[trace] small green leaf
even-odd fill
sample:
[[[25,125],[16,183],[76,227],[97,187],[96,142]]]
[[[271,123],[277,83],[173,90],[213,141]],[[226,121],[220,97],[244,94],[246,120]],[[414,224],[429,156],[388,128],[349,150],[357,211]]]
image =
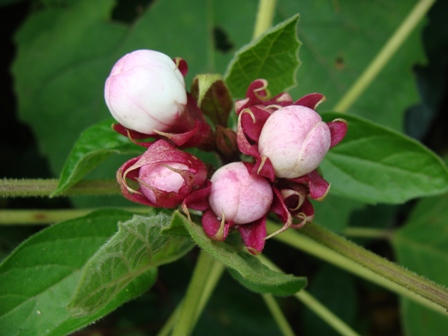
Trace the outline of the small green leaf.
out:
[[[355,116],[333,113],[326,113],[321,116],[328,122],[339,117],[348,121],[348,133],[342,142],[331,149],[321,165],[325,179],[331,183],[330,193],[370,203],[401,203],[417,197],[435,195],[448,191],[448,170],[440,158],[420,143],[400,133],[369,121]]]
[[[392,244],[397,255],[398,262],[411,270],[424,275],[435,282],[448,287],[448,247],[447,225],[448,221],[448,195],[424,199],[420,201],[403,227],[396,231],[392,238]],[[448,328],[448,321],[446,317],[404,298],[400,298],[402,307],[402,313],[406,335],[445,335]]]
[[[225,80],[234,98],[241,98],[245,96],[248,87],[252,81],[261,78],[268,80],[271,93],[276,94],[289,89],[296,85],[296,73],[300,64],[298,57],[298,52],[300,45],[297,35],[297,24],[300,16],[296,15],[291,18],[277,25],[238,51],[229,65],[225,75]]]
[[[258,293],[270,293],[283,296],[291,295],[299,291],[306,286],[307,280],[303,277],[299,277],[274,271],[262,264],[260,260],[245,250],[242,250],[241,245],[238,247],[225,242],[214,241],[207,237],[202,228],[202,227],[190,221],[178,212],[175,212],[173,216],[173,225],[179,225],[180,221],[188,231],[195,242],[203,249],[229,268],[230,272],[234,278],[247,288]]]
[[[63,222],[44,229],[21,244],[0,266],[0,330],[2,335],[65,335],[89,324],[112,311],[122,304],[146,291],[148,287],[148,274],[143,274],[118,293],[106,306],[92,315],[81,318],[73,318],[66,308],[80,278],[82,269],[90,258],[117,230],[117,222],[131,218],[132,214],[124,211],[108,209],[95,212],[83,217]]]
[[[216,125],[220,125],[224,127],[227,127],[229,115],[233,107],[233,101],[229,91],[226,85],[222,79],[222,76],[218,74],[202,74],[196,76],[193,81],[191,89],[191,93],[196,99],[198,105],[204,113]]]
[[[111,127],[113,123],[113,119],[109,119],[96,124],[86,129],[80,136],[69,155],[62,171],[58,187],[50,196],[56,196],[63,192],[82,179],[87,174],[112,154],[139,154],[143,151],[138,146],[132,143],[129,139],[114,131]]]
[[[131,220],[119,223],[119,230],[90,260],[84,269],[83,274],[69,306],[72,313],[77,316],[83,316],[95,313],[107,304],[134,279],[160,265],[171,262],[181,257],[194,246],[190,239],[179,236],[163,235],[162,231],[170,226],[171,217],[163,212],[147,216],[135,215]],[[149,282],[147,288],[151,286],[153,282]]]

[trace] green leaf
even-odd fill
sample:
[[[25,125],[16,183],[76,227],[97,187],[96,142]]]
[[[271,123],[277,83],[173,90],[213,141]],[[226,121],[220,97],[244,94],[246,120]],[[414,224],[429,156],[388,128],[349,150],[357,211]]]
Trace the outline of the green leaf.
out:
[[[448,195],[428,198],[420,201],[403,227],[396,231],[392,238],[392,243],[397,256],[398,262],[411,270],[421,274],[438,283],[448,287],[448,247],[448,233],[447,229],[448,217]],[[445,335],[448,328],[448,317],[436,313],[405,298],[400,298],[405,331],[406,335]]]
[[[352,199],[336,196],[331,193],[326,196],[324,200],[320,202],[314,201],[312,202],[314,207],[315,215],[313,222],[317,223],[337,233],[342,233],[349,223],[349,220],[354,211],[362,209],[365,204]]]
[[[119,223],[119,230],[90,260],[84,269],[82,276],[75,293],[68,307],[75,316],[83,316],[95,313],[107,304],[133,280],[160,265],[171,262],[181,257],[194,246],[190,239],[179,236],[164,235],[163,230],[168,228],[172,217],[163,212],[147,216],[136,215],[128,221]],[[148,288],[153,284],[148,283]]]
[[[348,121],[348,132],[343,141],[331,149],[320,166],[323,172],[325,179],[331,183],[330,193],[370,203],[400,203],[417,197],[435,195],[448,191],[448,170],[440,158],[420,143],[395,131],[358,117],[333,113],[326,113],[321,116],[327,121],[338,118],[342,118]]]
[[[179,225],[179,221],[186,228],[195,242],[203,249],[210,254],[216,259],[228,267],[230,272],[234,278],[247,288],[258,293],[270,293],[283,296],[291,295],[299,291],[306,286],[306,278],[295,276],[274,271],[265,266],[259,259],[248,252],[242,249],[241,244],[234,246],[224,242],[214,241],[207,237],[202,228],[202,227],[190,221],[178,212],[174,212],[173,219],[174,226]]]
[[[234,98],[241,98],[245,96],[247,89],[251,82],[259,78],[263,78],[269,81],[269,89],[272,94],[276,94],[289,89],[296,85],[296,73],[300,64],[298,57],[298,51],[300,46],[300,42],[297,38],[297,24],[300,16],[296,15],[291,18],[283,22],[272,28],[250,43],[238,51],[229,65],[225,75],[225,80]]]
[[[56,196],[63,192],[79,181],[92,170],[96,167],[112,154],[141,154],[142,150],[136,145],[132,143],[129,139],[114,131],[111,127],[113,123],[113,119],[108,119],[86,129],[80,136],[67,159],[66,163],[62,171],[58,187],[50,196]]]
[[[324,94],[327,100],[320,108],[332,109],[366,68],[410,12],[418,1],[396,1],[384,3],[380,0],[369,1],[367,11],[364,2],[355,0],[346,0],[337,2],[308,0],[296,1],[279,0],[277,8],[276,22],[286,19],[293,13],[301,13],[298,38],[303,42],[300,51],[300,58],[303,64],[297,74],[298,86],[289,92],[295,99],[312,92],[318,92]],[[421,34],[424,27],[424,21],[411,34],[374,81],[347,112],[355,114],[398,130],[403,130],[403,117],[406,109],[420,101],[414,74],[415,65],[425,63]]]
[[[110,209],[94,212],[86,216],[56,224],[41,231],[24,242],[0,265],[0,328],[2,335],[65,335],[85,326],[105,315],[124,303],[146,291],[150,282],[156,275],[153,270],[136,278],[118,293],[108,304],[95,314],[81,318],[73,318],[66,308],[80,278],[82,269],[91,257],[117,230],[117,222],[129,219],[133,214],[123,211]]]
[[[191,89],[191,94],[196,98],[198,105],[207,117],[212,121],[214,125],[220,125],[224,127],[227,127],[229,115],[233,107],[233,101],[229,91],[226,85],[222,79],[222,76],[218,74],[203,74],[195,76]]]

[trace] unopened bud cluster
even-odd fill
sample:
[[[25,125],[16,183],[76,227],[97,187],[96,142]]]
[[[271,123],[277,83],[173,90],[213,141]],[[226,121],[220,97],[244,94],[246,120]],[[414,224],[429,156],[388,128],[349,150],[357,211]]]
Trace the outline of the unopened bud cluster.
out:
[[[117,173],[117,178],[124,196],[132,201],[154,207],[173,208],[179,206],[188,214],[188,209],[202,211],[202,224],[205,232],[211,239],[223,241],[232,230],[238,230],[250,252],[256,254],[262,251],[267,237],[265,220],[271,211],[285,224],[276,234],[288,228],[298,228],[313,220],[314,212],[310,199],[322,200],[329,191],[329,183],[322,178],[317,169],[329,149],[341,141],[347,132],[346,122],[342,120],[324,122],[314,108],[325,99],[323,95],[314,92],[294,102],[288,93],[282,93],[272,98],[268,96],[267,81],[260,79],[253,81],[247,91],[246,98],[238,101],[234,105],[238,120],[236,132],[217,125],[215,132],[208,124],[194,97],[185,90],[184,77],[188,67],[183,59],[172,59],[158,52],[147,50],[138,50],[125,56],[117,62],[106,82],[105,91],[106,102],[112,114],[119,123],[113,129],[148,149],[142,155],[124,163]],[[182,150],[187,147],[211,148],[223,158],[236,158],[216,169],[211,169],[197,157]],[[253,158],[249,162],[241,160],[242,155]],[[224,142],[221,134],[226,134],[227,142],[234,140],[233,144]],[[233,153],[228,153],[231,148],[238,149]],[[215,146],[210,147],[210,141],[215,142]]]

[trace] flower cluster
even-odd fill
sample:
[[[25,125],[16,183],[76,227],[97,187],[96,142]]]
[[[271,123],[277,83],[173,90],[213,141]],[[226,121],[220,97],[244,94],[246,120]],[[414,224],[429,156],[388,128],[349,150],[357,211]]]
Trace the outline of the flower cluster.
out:
[[[314,218],[314,209],[309,199],[322,200],[328,192],[330,185],[320,174],[317,169],[329,149],[341,141],[347,132],[347,124],[343,119],[325,123],[315,110],[316,106],[326,99],[321,94],[313,93],[294,101],[288,93],[282,93],[272,98],[268,94],[267,81],[260,79],[253,81],[247,91],[246,98],[235,102],[234,107],[239,120],[236,132],[217,124],[214,131],[206,121],[202,111],[193,95],[185,90],[184,77],[188,67],[182,59],[172,59],[158,52],[147,50],[138,50],[125,56],[117,62],[106,82],[105,91],[106,102],[113,116],[120,123],[113,126],[116,131],[128,137],[134,142],[147,148],[145,153],[124,163],[117,172],[117,180],[125,197],[131,201],[154,207],[173,208],[179,206],[189,215],[188,209],[202,211],[202,225],[206,234],[212,239],[223,241],[233,229],[238,231],[249,251],[255,255],[263,250],[266,239],[289,228],[300,228]],[[223,160],[223,165],[215,171],[195,156],[182,150],[187,147],[196,147],[215,150]],[[280,230],[267,237],[266,220],[270,212],[275,213],[284,224]],[[137,140],[152,138],[146,141]]]

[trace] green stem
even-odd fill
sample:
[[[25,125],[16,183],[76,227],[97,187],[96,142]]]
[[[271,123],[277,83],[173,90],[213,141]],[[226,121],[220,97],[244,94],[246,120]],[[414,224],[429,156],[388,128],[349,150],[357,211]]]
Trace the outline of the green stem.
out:
[[[283,335],[288,336],[294,336],[294,333],[285,317],[282,312],[277,302],[273,296],[272,294],[263,294],[262,297],[266,304]]]
[[[393,231],[391,230],[385,230],[369,228],[355,227],[349,227],[344,230],[344,235],[351,237],[360,238],[364,238],[383,239],[390,240],[391,236],[393,235]]]
[[[201,250],[195,269],[180,311],[178,320],[174,328],[172,336],[180,336],[189,335],[193,329],[193,328],[198,316],[198,312],[201,306],[201,302],[202,292],[207,283],[209,272],[213,269],[214,259],[207,253]]]
[[[200,299],[199,306],[193,325],[194,325],[200,316],[205,306],[221,276],[224,270],[224,265],[216,261],[214,261],[212,268],[208,277],[207,282],[204,288]],[[183,301],[181,301],[157,335],[158,336],[168,336],[171,330],[175,324],[182,309]]]
[[[431,309],[445,315],[448,304],[448,291],[441,286],[431,282],[399,266],[376,255],[353,243],[348,241],[344,238],[318,226],[318,225],[310,223],[300,230],[300,233],[292,230],[288,230],[274,237],[291,246],[322,259],[361,277],[386,288],[398,294],[402,295]],[[268,233],[278,231],[278,226],[268,221]]]
[[[100,209],[98,208],[88,208],[86,209],[53,209],[49,210],[37,209],[28,209],[0,210],[0,225],[45,225],[63,221],[83,216],[91,212]],[[148,212],[152,209],[148,207],[125,207],[120,208],[131,212],[144,213]]]
[[[346,112],[361,95],[370,84],[389,61],[420,21],[426,14],[429,9],[436,0],[421,0],[415,5],[413,9],[405,19],[400,26],[390,38],[374,59],[334,108],[335,111],[342,112]]]
[[[0,197],[49,197],[56,189],[59,182],[57,179],[23,179],[19,180],[15,179],[2,179],[0,182]],[[120,194],[119,186],[115,180],[88,180],[79,182],[61,194],[60,196],[70,196],[93,195],[116,195]]]
[[[257,14],[253,37],[254,39],[263,33],[267,30],[272,26],[274,14],[275,12],[276,0],[260,0]]]
[[[295,297],[322,319],[335,330],[342,335],[349,336],[360,336],[352,329],[344,322],[335,315],[326,307],[322,304],[306,291],[302,290],[294,295]]]
[[[342,335],[351,336],[357,336],[359,335],[342,320],[317,300],[310,294],[303,289],[294,295],[300,301],[331,327]],[[281,269],[275,265],[272,261],[262,255],[258,256],[264,264],[273,270],[281,272]]]

